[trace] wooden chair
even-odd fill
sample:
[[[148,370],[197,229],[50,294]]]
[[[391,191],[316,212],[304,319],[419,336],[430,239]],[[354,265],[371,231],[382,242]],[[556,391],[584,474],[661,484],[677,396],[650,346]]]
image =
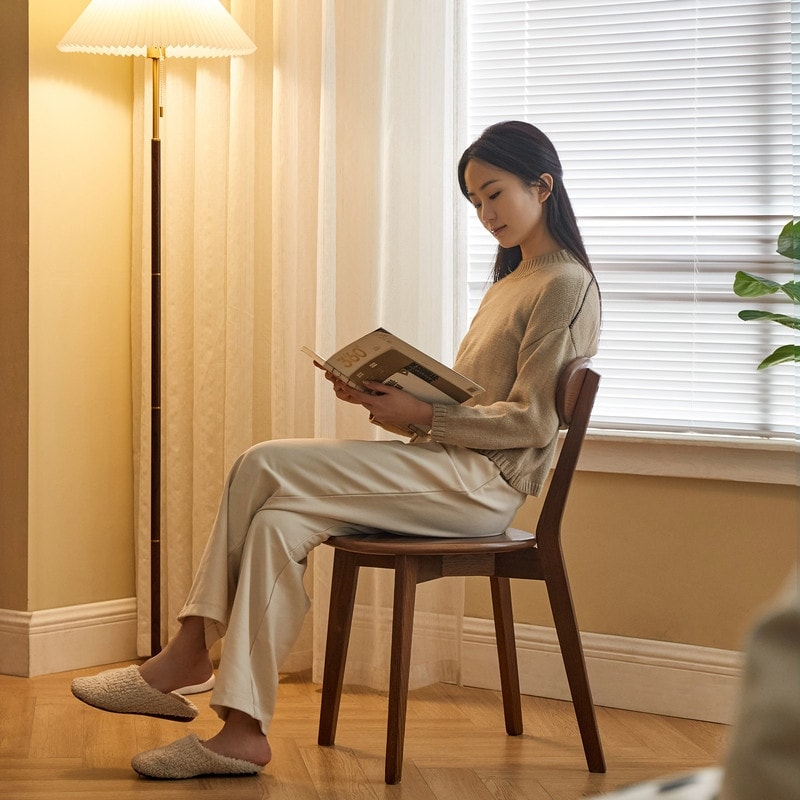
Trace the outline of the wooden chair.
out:
[[[591,369],[589,359],[580,358],[567,365],[560,379],[556,399],[559,417],[567,429],[534,534],[514,529],[493,536],[463,539],[406,537],[390,534],[353,535],[331,538],[326,543],[335,549],[321,703],[318,744],[328,746],[334,743],[359,570],[363,566],[395,570],[385,773],[386,784],[397,784],[401,779],[415,594],[419,583],[446,576],[486,576],[490,579],[506,730],[509,735],[521,735],[523,727],[510,586],[510,578],[545,581],[589,772],[605,772],[605,763],[560,541],[560,529],[564,508],[599,383],[599,375]]]

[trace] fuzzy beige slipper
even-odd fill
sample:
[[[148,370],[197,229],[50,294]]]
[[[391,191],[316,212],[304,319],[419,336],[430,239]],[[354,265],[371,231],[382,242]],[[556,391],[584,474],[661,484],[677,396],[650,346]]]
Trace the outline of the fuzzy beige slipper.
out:
[[[220,755],[203,746],[196,734],[190,734],[183,738],[163,747],[143,752],[133,757],[131,764],[134,770],[144,777],[160,779],[184,779],[208,775],[223,775],[234,776],[255,775],[262,771],[262,766],[251,762]]]
[[[198,715],[198,708],[176,692],[164,693],[150,686],[142,677],[136,664],[128,667],[109,670],[90,677],[75,678],[72,682],[71,689],[74,696],[91,706],[111,712],[137,714],[178,721],[190,721]]]

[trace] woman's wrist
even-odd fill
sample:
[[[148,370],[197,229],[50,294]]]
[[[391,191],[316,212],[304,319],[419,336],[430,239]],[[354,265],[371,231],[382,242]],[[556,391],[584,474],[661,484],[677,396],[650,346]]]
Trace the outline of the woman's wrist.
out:
[[[420,412],[418,416],[416,415],[412,423],[415,427],[420,428],[426,431],[430,431],[433,419],[433,405],[419,400],[419,406]]]

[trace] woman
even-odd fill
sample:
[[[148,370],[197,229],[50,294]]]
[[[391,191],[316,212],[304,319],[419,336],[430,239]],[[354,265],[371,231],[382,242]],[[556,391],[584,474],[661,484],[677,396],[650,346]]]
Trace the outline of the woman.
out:
[[[600,320],[599,293],[562,180],[561,164],[550,140],[533,125],[509,121],[489,127],[464,153],[457,168],[461,189],[499,244],[493,281],[460,348],[454,367],[485,387],[484,392],[460,406],[428,404],[397,388],[374,384],[380,395],[357,392],[327,373],[338,399],[365,407],[374,421],[391,430],[413,426],[430,432],[412,441],[279,440],[258,444],[243,454],[232,468],[221,501],[220,510],[188,598],[180,614],[181,628],[164,650],[143,664],[74,680],[72,693],[89,704],[107,710],[189,720],[197,709],[174,690],[207,681],[213,670],[208,649],[224,634],[225,645],[210,703],[225,723],[217,735],[202,743],[193,734],[168,746],[136,755],[131,763],[138,773],[157,778],[182,778],[202,774],[246,774],[259,772],[272,758],[266,734],[274,709],[280,664],[294,642],[309,604],[303,585],[307,553],[330,536],[380,528],[411,535],[482,536],[505,529],[528,494],[539,494],[553,458],[558,427],[554,398],[559,373],[573,358],[595,354]]]

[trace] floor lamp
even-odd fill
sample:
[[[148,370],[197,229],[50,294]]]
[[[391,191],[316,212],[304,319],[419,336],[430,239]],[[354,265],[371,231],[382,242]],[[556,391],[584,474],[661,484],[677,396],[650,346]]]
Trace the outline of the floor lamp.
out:
[[[60,51],[148,57],[152,65],[151,209],[151,451],[150,533],[151,655],[161,650],[161,399],[161,144],[158,121],[163,114],[161,91],[161,61],[167,57],[207,58],[250,54],[256,49],[254,44],[218,0],[92,0],[58,45]]]

